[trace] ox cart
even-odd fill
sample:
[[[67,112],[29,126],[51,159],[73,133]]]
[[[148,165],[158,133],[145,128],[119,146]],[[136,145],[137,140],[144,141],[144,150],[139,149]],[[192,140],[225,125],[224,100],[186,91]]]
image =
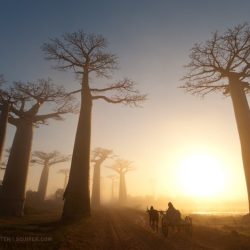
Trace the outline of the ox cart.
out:
[[[188,216],[185,217],[185,219],[180,218],[182,217],[176,218],[170,217],[165,213],[161,211],[160,213],[161,215],[161,230],[164,236],[167,237],[169,233],[169,229],[178,231],[178,232],[182,231],[186,233],[187,235],[192,236],[192,218]]]

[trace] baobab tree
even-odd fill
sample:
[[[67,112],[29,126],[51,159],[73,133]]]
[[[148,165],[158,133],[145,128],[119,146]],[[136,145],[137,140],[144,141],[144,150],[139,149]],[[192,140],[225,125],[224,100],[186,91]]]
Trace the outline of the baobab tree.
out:
[[[135,83],[129,79],[125,79],[114,83],[109,84],[103,87],[93,87],[90,81],[90,75],[97,77],[109,78],[111,71],[117,69],[118,64],[116,56],[106,51],[107,45],[107,40],[100,35],[88,34],[80,30],[77,32],[64,34],[61,39],[51,39],[50,42],[43,45],[43,49],[48,59],[57,62],[56,67],[61,70],[72,70],[81,80],[81,86],[80,90],[73,91],[72,93],[80,92],[81,98],[80,112],[79,117],[74,146],[70,171],[69,180],[65,194],[65,201],[63,210],[62,219],[72,219],[90,215],[89,168],[90,170],[90,153],[91,131],[91,118],[93,101],[98,100],[102,100],[106,102],[116,104],[121,103],[127,105],[135,106],[145,100],[146,96],[141,94],[135,88]]]
[[[48,153],[41,151],[34,151],[32,154],[32,158],[31,163],[40,165],[43,167],[39,183],[37,192],[38,198],[40,201],[44,201],[46,196],[48,182],[49,176],[49,171],[51,167],[57,164],[69,161],[70,160],[70,156],[69,155],[67,156],[62,154],[57,151],[55,151]]]
[[[106,168],[109,168],[115,171],[119,174],[119,203],[122,205],[126,203],[127,197],[127,191],[126,187],[125,174],[130,171],[135,170],[135,169],[132,165],[131,167],[132,162],[130,161],[125,160],[121,159],[117,159],[114,165],[113,166],[109,166]]]
[[[3,83],[5,82],[3,76],[4,75],[0,75],[0,88],[1,86],[0,93],[0,131],[0,161],[1,159],[4,145],[6,130],[8,121],[9,103],[9,98],[6,92],[2,88]]]
[[[191,51],[190,58],[190,62],[187,66],[188,72],[184,78],[186,82],[182,87],[192,94],[196,94],[204,96],[212,92],[219,91],[223,92],[226,95],[231,97],[236,120],[241,147],[243,163],[245,173],[246,183],[248,193],[249,207],[250,209],[250,135],[249,131],[250,125],[250,115],[248,102],[246,97],[246,93],[249,89],[250,71],[250,26],[247,24],[243,24],[227,30],[224,34],[214,33],[211,39],[204,43],[199,44],[195,44]]]
[[[6,82],[3,77],[3,75],[0,75],[0,160],[1,162],[4,145],[6,135],[6,131],[8,122],[9,113],[14,103],[17,103],[21,99],[24,98],[19,95],[15,95],[17,94],[10,88],[7,88]]]
[[[66,188],[66,187],[68,180],[70,170],[65,168],[66,169],[61,169],[57,172],[64,175],[64,181],[63,190],[67,189]]]
[[[16,131],[7,164],[2,186],[2,190],[0,198],[0,214],[7,214],[20,216],[23,212],[25,197],[25,192],[29,161],[30,161],[30,154],[32,146],[33,128],[43,124],[47,124],[48,119],[62,120],[62,115],[71,112],[75,112],[75,107],[71,104],[72,98],[68,97],[62,87],[56,86],[49,80],[40,79],[36,82],[29,82],[27,83],[15,82],[13,89],[17,95],[23,96],[22,100],[11,107],[8,122],[16,127]],[[51,105],[46,106],[52,109],[51,113],[41,114],[40,110],[46,103]]]
[[[114,196],[115,192],[115,186],[117,178],[117,175],[110,175],[106,177],[109,178],[111,181],[111,201],[112,203],[115,199],[115,194]]]
[[[95,148],[92,152],[92,155],[91,162],[95,163],[94,164],[93,180],[92,191],[91,204],[93,208],[99,208],[100,206],[100,186],[101,170],[101,166],[104,161],[109,158],[112,157],[113,153],[113,151],[108,149],[97,147],[99,148]]]

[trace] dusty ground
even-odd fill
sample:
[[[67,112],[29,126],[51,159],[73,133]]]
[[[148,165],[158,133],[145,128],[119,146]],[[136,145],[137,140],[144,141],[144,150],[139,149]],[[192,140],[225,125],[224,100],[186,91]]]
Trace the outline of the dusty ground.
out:
[[[216,218],[211,218],[199,216],[194,217],[193,237],[188,236],[183,232],[175,232],[171,231],[167,239],[159,232],[154,232],[148,225],[148,219],[146,213],[142,211],[131,209],[113,209],[109,208],[98,212],[93,212],[92,217],[77,222],[73,224],[64,225],[59,222],[60,215],[58,213],[46,213],[27,215],[25,217],[13,219],[7,218],[0,218],[0,249],[66,249],[82,249],[90,250],[94,249],[115,250],[132,250],[146,249],[159,250],[163,249],[174,250],[206,250],[210,249],[235,250],[250,250],[250,226],[241,226],[233,220]]]

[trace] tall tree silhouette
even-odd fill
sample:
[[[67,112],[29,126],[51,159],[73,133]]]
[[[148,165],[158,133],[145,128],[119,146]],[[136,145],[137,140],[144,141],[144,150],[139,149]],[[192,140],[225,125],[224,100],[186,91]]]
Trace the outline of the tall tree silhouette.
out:
[[[92,191],[91,204],[93,208],[99,208],[100,206],[100,190],[101,166],[102,164],[106,159],[111,157],[113,153],[113,151],[108,149],[102,148],[98,147],[100,148],[95,148],[92,152],[92,157],[91,162],[95,163],[94,164],[93,181]]]
[[[115,198],[115,186],[117,178],[117,175],[110,175],[106,177],[109,178],[111,181],[111,202],[114,202]]]
[[[68,180],[70,170],[68,169],[61,169],[57,172],[64,175],[64,183],[63,190],[65,191]]]
[[[5,82],[3,76],[4,75],[0,75],[0,88],[1,86],[0,93],[0,131],[0,159],[1,161],[4,144],[6,131],[8,121],[9,105],[9,97],[6,93],[2,88],[3,83]]]
[[[6,82],[3,77],[3,75],[0,75],[0,160],[1,162],[4,145],[6,135],[6,131],[7,127],[9,114],[10,110],[11,109],[13,104],[17,102],[22,100],[23,98],[22,96],[16,95],[16,94],[11,88],[7,88]]]
[[[126,187],[125,174],[130,171],[135,170],[135,169],[132,165],[131,167],[132,162],[130,161],[125,160],[121,159],[117,159],[114,165],[112,166],[108,166],[108,168],[112,169],[118,173],[119,175],[120,180],[119,181],[119,202],[122,206],[123,205],[126,203],[127,199],[127,191]]]
[[[184,78],[186,82],[183,87],[190,93],[204,96],[212,92],[221,91],[226,95],[230,96],[232,101],[240,140],[244,168],[248,193],[249,207],[250,209],[250,135],[249,131],[250,125],[250,116],[249,107],[245,92],[249,91],[250,63],[250,28],[248,24],[243,24],[227,30],[224,34],[214,33],[211,39],[204,43],[199,44],[195,44],[191,51],[190,58],[190,62],[187,66],[189,71]]]
[[[41,79],[34,83],[30,82],[24,83],[19,82],[14,84],[14,90],[17,95],[23,96],[22,101],[12,106],[8,121],[16,127],[16,131],[7,164],[2,186],[2,190],[0,198],[0,213],[3,214],[16,215],[18,216],[22,215],[24,206],[26,181],[28,172],[28,167],[30,159],[30,154],[32,145],[33,133],[33,127],[37,127],[42,124],[46,124],[48,119],[62,120],[62,115],[70,112],[74,112],[75,110],[71,103],[71,98],[65,95],[63,88],[55,85],[49,80]],[[47,103],[49,103],[52,110],[51,113],[43,114],[39,113],[40,108]]]
[[[36,164],[40,165],[43,167],[38,187],[38,191],[37,192],[39,200],[44,201],[46,196],[48,182],[49,174],[50,167],[55,165],[59,163],[66,162],[70,160],[70,156],[66,156],[62,154],[57,151],[55,151],[48,153],[41,151],[36,151],[32,153],[32,162]]]
[[[6,169],[6,167],[8,159],[10,152],[10,148],[5,150],[5,154],[4,157],[5,157],[4,161],[1,162],[1,166],[0,169],[5,171]]]
[[[89,76],[93,75],[97,77],[109,78],[111,71],[117,68],[117,57],[106,51],[107,44],[106,40],[100,35],[88,34],[81,31],[64,34],[61,39],[51,39],[50,42],[43,45],[43,51],[47,54],[47,59],[57,62],[57,68],[61,70],[73,70],[76,75],[81,79],[81,90],[72,92],[81,92],[81,105],[72,158],[69,180],[65,193],[65,201],[63,210],[62,219],[72,219],[90,215],[90,203],[89,180],[90,158],[91,124],[92,103],[96,100],[103,100],[109,103],[121,103],[135,106],[140,102],[145,100],[145,95],[141,95],[135,88],[135,84],[132,80],[125,79],[121,81],[107,85],[103,88],[91,87]]]

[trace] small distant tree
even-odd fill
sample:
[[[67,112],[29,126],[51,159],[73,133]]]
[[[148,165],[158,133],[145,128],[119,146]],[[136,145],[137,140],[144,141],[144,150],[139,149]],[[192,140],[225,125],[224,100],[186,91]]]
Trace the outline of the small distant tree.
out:
[[[227,30],[224,34],[214,33],[211,39],[204,43],[197,44],[191,49],[190,62],[187,66],[188,72],[184,78],[186,82],[182,87],[188,92],[193,94],[205,96],[216,91],[221,91],[225,95],[231,97],[237,125],[241,146],[243,162],[246,180],[248,195],[249,207],[250,209],[250,135],[249,131],[250,125],[250,116],[249,107],[246,95],[250,88],[249,84],[250,76],[250,26],[247,24],[243,24]]]
[[[117,159],[114,165],[113,166],[109,166],[107,167],[115,171],[119,174],[120,181],[119,182],[119,203],[122,205],[126,203],[127,199],[127,191],[126,187],[125,174],[130,171],[135,170],[135,169],[132,165],[131,167],[132,162],[130,161],[125,160],[121,159]]]
[[[64,175],[64,183],[63,190],[65,191],[68,180],[70,170],[68,169],[61,169],[57,172]]]
[[[39,183],[37,192],[39,200],[44,201],[46,196],[48,181],[49,175],[49,171],[51,167],[59,163],[61,163],[66,162],[70,160],[70,156],[66,156],[62,154],[57,151],[55,151],[48,153],[41,151],[36,151],[32,153],[32,163],[35,164],[41,165],[43,167]]]
[[[117,175],[110,175],[106,177],[109,178],[111,181],[111,201],[112,203],[115,199],[115,184],[117,179]]]
[[[23,210],[25,198],[26,183],[30,158],[30,154],[32,146],[33,132],[33,128],[43,124],[47,124],[48,119],[62,120],[62,115],[68,113],[76,111],[74,106],[72,104],[72,97],[67,96],[63,88],[55,85],[49,80],[40,79],[36,82],[31,82],[25,83],[17,82],[14,84],[13,91],[15,95],[20,97],[20,102],[14,104],[11,109],[8,120],[10,124],[14,125],[16,127],[16,131],[7,164],[2,186],[2,190],[0,200],[0,214],[17,215],[19,216],[23,214]],[[40,109],[46,104],[51,104],[46,107],[51,109],[51,113],[41,114]]]
[[[106,50],[107,46],[107,40],[100,35],[88,34],[80,30],[77,32],[64,34],[61,39],[51,39],[50,42],[43,45],[43,51],[47,54],[47,59],[57,62],[56,67],[61,70],[72,70],[81,80],[81,87],[79,91],[74,91],[71,93],[80,92],[81,96],[81,103],[80,112],[76,134],[69,179],[65,194],[65,201],[63,210],[62,219],[73,219],[90,215],[90,203],[89,180],[90,158],[91,126],[92,107],[93,101],[100,100],[110,103],[116,104],[121,103],[127,105],[136,106],[140,103],[145,100],[146,96],[141,94],[135,88],[135,84],[132,80],[127,79],[101,87],[90,86],[90,75],[101,77],[108,78],[113,70],[117,69],[117,57]]]
[[[95,163],[94,164],[93,181],[92,191],[91,204],[93,208],[99,208],[100,206],[100,188],[101,170],[101,166],[104,161],[109,158],[112,157],[113,153],[113,151],[108,149],[102,148],[98,147],[100,148],[96,148],[92,151],[92,155],[91,162]]]

